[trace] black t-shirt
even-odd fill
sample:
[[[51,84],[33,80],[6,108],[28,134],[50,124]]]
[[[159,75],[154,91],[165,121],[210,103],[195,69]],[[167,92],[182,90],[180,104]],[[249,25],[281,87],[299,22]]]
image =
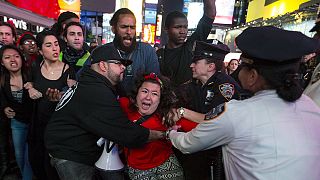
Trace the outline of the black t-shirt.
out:
[[[52,115],[57,104],[57,102],[49,101],[46,95],[45,95],[48,88],[57,89],[60,91],[64,90],[64,89],[68,88],[67,81],[68,76],[74,76],[74,71],[70,68],[69,67],[66,71],[65,69],[66,63],[61,73],[61,75],[59,79],[55,80],[50,80],[44,77],[41,72],[41,67],[43,63],[39,64],[41,65],[36,65],[33,67],[32,74],[32,79],[35,90],[36,89],[42,93],[43,97],[36,100],[36,103],[33,115],[32,127],[34,128],[36,134],[33,135],[38,138],[43,139],[43,133],[46,126]]]
[[[176,87],[181,84],[186,82],[192,78],[192,72],[190,66],[192,62],[193,53],[192,52],[192,48],[195,41],[205,41],[207,38],[212,28],[213,19],[210,18],[204,15],[199,22],[196,30],[187,40],[181,47],[176,48],[172,49],[166,48],[167,47],[158,50],[157,53],[159,59],[160,67],[161,74],[170,78],[173,86]]]

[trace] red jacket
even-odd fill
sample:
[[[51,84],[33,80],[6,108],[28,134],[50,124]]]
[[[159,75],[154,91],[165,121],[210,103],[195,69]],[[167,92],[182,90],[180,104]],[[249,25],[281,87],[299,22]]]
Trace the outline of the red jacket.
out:
[[[166,140],[162,139],[146,143],[143,147],[139,148],[126,149],[125,152],[126,152],[127,162],[129,166],[135,169],[145,170],[153,168],[158,166],[162,164],[169,158],[172,153],[172,143]],[[154,114],[147,120],[140,125],[144,127],[153,130],[165,131],[167,128],[162,124],[161,119],[158,114]],[[124,97],[119,99],[120,105],[124,111],[127,115],[129,120],[133,121],[138,120],[141,116],[140,112],[135,111],[135,112],[131,111],[128,107],[129,103],[129,99]]]

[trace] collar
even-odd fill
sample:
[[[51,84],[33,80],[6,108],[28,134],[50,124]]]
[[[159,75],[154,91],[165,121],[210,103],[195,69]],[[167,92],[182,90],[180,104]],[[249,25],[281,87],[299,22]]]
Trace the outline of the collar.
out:
[[[105,77],[99,73],[91,69],[90,66],[84,66],[84,69],[80,76],[79,81],[79,82],[84,81],[92,81],[92,79],[98,79],[96,80],[100,81],[106,85],[107,87],[111,88],[114,94],[117,94],[116,87],[112,85],[112,83]]]

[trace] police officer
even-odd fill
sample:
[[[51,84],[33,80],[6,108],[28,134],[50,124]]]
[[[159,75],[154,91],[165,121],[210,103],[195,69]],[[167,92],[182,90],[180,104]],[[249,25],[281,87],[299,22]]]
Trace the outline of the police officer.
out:
[[[198,112],[205,113],[222,103],[226,102],[232,99],[237,99],[239,96],[240,87],[236,81],[231,77],[224,73],[224,62],[223,62],[225,55],[229,53],[229,49],[226,45],[222,44],[209,44],[198,40],[195,44],[194,56],[190,67],[192,71],[193,80],[188,82],[180,87],[179,88],[178,93],[179,97],[180,97],[190,105],[188,107]]]
[[[243,88],[247,89],[255,94],[251,98],[241,101],[233,100],[226,103],[224,107],[216,108],[206,114],[201,114],[185,109],[179,114],[188,119],[194,120],[200,124],[189,133],[178,132],[173,130],[166,133],[175,147],[185,153],[192,153],[222,145],[223,156],[226,173],[226,179],[310,179],[315,180],[320,179],[320,171],[313,169],[320,166],[320,143],[319,139],[320,133],[320,108],[309,98],[302,94],[303,90],[300,84],[298,71],[300,62],[302,56],[314,52],[319,46],[319,42],[304,35],[300,32],[288,31],[270,26],[264,27],[250,27],[243,31],[236,39],[237,46],[242,52],[241,58],[242,62],[242,67],[239,74],[239,79]]]
[[[232,77],[224,73],[224,58],[227,53],[229,53],[229,48],[225,45],[221,43],[219,44],[209,44],[198,40],[195,44],[194,55],[192,63],[190,67],[192,71],[193,80],[179,87],[177,93],[179,99],[183,101],[185,106],[197,112],[206,113],[210,111],[213,108],[232,99],[237,99],[239,96],[240,87]],[[186,179],[208,179],[212,176],[216,179],[223,179],[224,175],[223,171],[221,147],[202,152],[189,155],[183,155],[176,151],[177,156],[179,157],[182,165],[183,166]],[[198,165],[202,163],[202,167]]]

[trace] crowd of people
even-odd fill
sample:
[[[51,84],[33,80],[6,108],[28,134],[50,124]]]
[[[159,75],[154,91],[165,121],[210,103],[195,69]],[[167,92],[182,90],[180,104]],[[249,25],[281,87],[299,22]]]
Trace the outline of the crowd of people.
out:
[[[150,45],[136,40],[136,18],[128,8],[121,8],[115,12],[110,22],[115,38],[112,42],[100,46],[93,43],[89,47],[84,41],[84,30],[77,15],[71,12],[63,12],[51,29],[47,29],[35,35],[28,31],[18,37],[13,24],[0,22],[0,41],[3,45],[0,49],[1,72],[0,81],[0,180],[10,171],[12,160],[18,165],[19,173],[23,180],[122,180],[131,179],[136,180],[169,179],[176,180],[269,179],[320,179],[320,170],[316,170],[320,163],[320,104],[320,69],[319,65],[314,69],[310,82],[305,80],[301,65],[308,59],[315,58],[320,48],[319,39],[308,37],[299,32],[283,30],[272,26],[250,27],[243,31],[236,39],[236,44],[242,52],[240,59],[233,59],[225,65],[224,58],[230,51],[227,45],[220,42],[214,44],[205,42],[211,30],[216,13],[215,0],[204,0],[204,13],[194,33],[187,39],[188,23],[186,16],[182,12],[175,11],[168,14],[165,21],[165,30],[169,38],[167,43],[156,50]]]

